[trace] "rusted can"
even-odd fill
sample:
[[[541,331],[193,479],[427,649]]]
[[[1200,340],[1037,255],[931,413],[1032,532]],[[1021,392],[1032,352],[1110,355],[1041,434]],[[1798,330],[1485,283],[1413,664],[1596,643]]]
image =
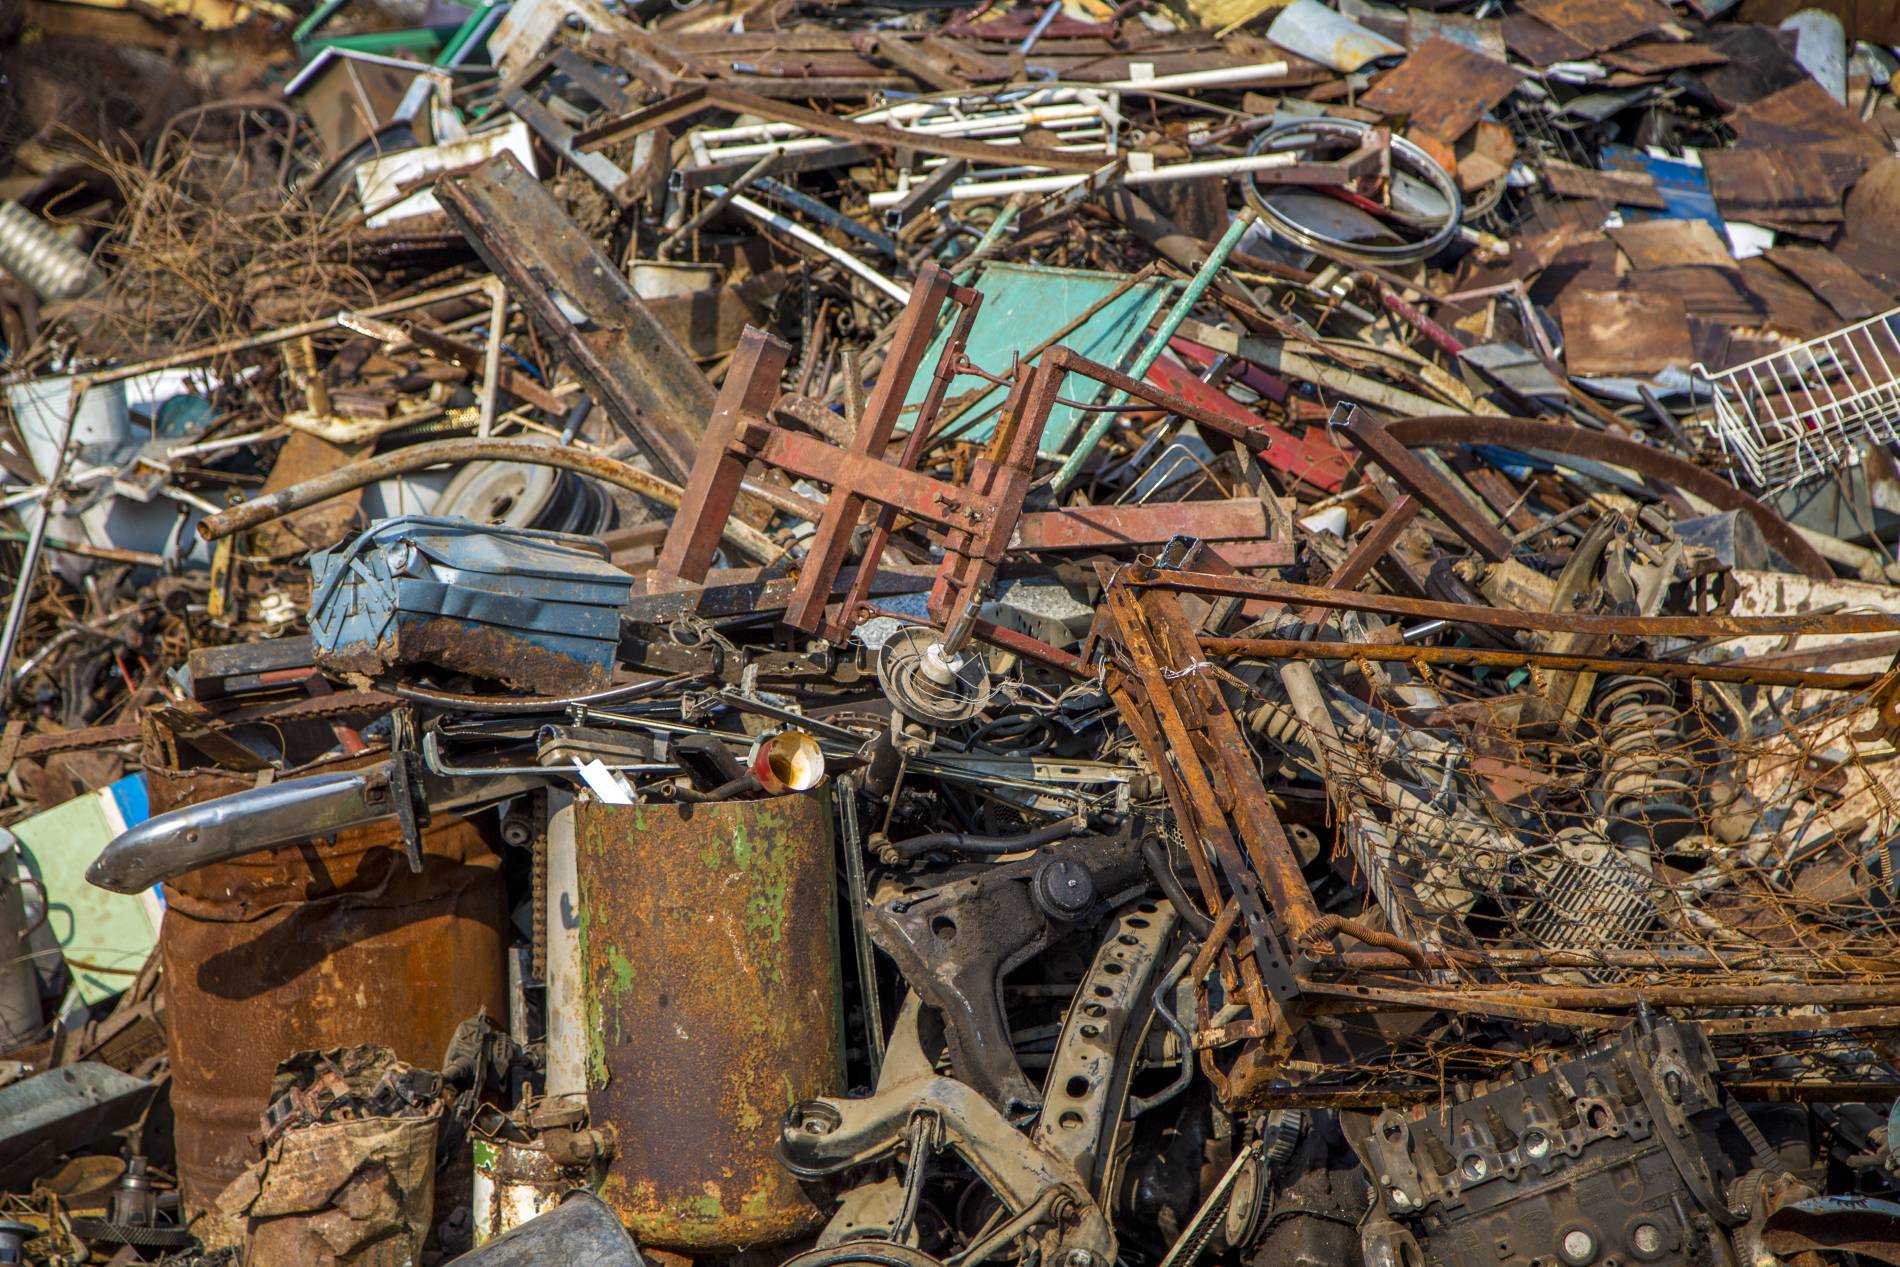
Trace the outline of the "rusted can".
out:
[[[774,1155],[781,1119],[792,1103],[841,1088],[842,1014],[835,936],[833,835],[829,793],[823,791],[758,800],[692,805],[576,806],[575,830],[590,1118],[616,1127],[620,1145],[600,1194],[643,1245],[694,1251],[724,1250],[785,1240],[818,1227],[824,1217]]]
[[[505,913],[500,861],[488,828],[468,819],[444,817],[423,832],[423,871],[410,872],[393,822],[342,832],[331,842],[286,847],[198,869],[167,884],[160,945],[168,997],[168,1022],[179,1180],[186,1205],[193,1213],[210,1207],[218,1194],[257,1154],[251,1143],[278,1061],[295,1051],[365,1043],[387,1045],[401,1061],[436,1068],[458,1023],[485,1007],[491,1016],[505,1016]]]

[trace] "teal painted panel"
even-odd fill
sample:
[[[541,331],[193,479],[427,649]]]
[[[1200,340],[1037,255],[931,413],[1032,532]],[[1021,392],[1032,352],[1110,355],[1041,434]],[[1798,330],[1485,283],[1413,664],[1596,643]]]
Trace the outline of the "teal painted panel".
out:
[[[1015,354],[1028,352],[1129,281],[1129,275],[1000,262],[985,265],[973,286],[985,296],[965,349],[972,363],[993,374],[1007,375]],[[1144,333],[1168,300],[1177,283],[1165,278],[1148,278],[1117,295],[1058,343],[1098,362],[1124,370],[1143,341]],[[1007,389],[965,373],[952,380],[936,433],[981,442],[990,438]],[[1056,405],[1038,447],[1045,458],[1061,455],[1088,415],[1069,406]],[[927,390],[949,329],[947,321],[931,344],[909,393],[899,431],[908,429]],[[1088,378],[1071,373],[1059,395],[1082,402],[1107,399],[1107,390]]]

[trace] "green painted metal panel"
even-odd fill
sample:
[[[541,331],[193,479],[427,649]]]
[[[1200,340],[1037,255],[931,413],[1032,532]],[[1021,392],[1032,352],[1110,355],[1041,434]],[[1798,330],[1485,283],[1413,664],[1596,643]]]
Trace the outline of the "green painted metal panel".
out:
[[[1000,262],[984,265],[974,285],[985,297],[965,348],[971,362],[992,374],[1006,375],[1016,354],[1027,353],[1130,281],[1129,275]],[[1058,343],[1110,367],[1124,370],[1177,283],[1165,278],[1148,278],[1128,287]],[[980,442],[990,437],[1007,390],[972,374],[953,378],[936,432]],[[1080,410],[1058,404],[1047,423],[1039,447],[1044,456],[1057,456],[1064,450],[1087,416]],[[926,392],[949,328],[947,321],[939,330],[906,399],[906,414],[898,429],[906,430]],[[1096,382],[1072,373],[1059,394],[1071,400],[1094,401],[1104,391]]]

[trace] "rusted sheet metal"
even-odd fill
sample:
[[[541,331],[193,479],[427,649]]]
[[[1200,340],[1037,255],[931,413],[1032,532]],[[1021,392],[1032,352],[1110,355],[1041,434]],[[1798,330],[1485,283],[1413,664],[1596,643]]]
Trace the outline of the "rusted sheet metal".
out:
[[[1591,199],[1622,205],[1661,210],[1667,205],[1652,176],[1645,172],[1600,171],[1546,158],[1543,166],[1546,179],[1553,193],[1561,197]]]
[[[256,1155],[248,1140],[266,1103],[277,1062],[295,1051],[367,1043],[389,1046],[400,1060],[433,1069],[459,1023],[483,1008],[493,1017],[507,1014],[503,950],[506,926],[500,860],[485,829],[468,819],[442,818],[422,833],[423,870],[412,874],[393,823],[339,833],[333,842],[293,846],[202,868],[167,884],[160,948],[169,998],[169,1034],[180,1183],[189,1209],[205,1209]]]
[[[1516,629],[1594,633],[1628,637],[1670,636],[1696,638],[1768,634],[1851,633],[1884,633],[1900,630],[1900,617],[1885,613],[1861,612],[1813,613],[1748,617],[1714,615],[1692,616],[1625,617],[1580,613],[1552,613],[1504,609],[1397,596],[1357,593],[1250,577],[1162,570],[1135,563],[1118,575],[1118,583],[1186,592],[1282,602]]]
[[[559,208],[549,191],[507,153],[465,175],[445,178],[436,185],[436,197],[492,271],[503,278],[514,298],[569,361],[591,395],[607,409],[615,424],[677,480],[686,477],[704,424],[715,402],[713,389],[678,339],[648,311],[621,270]],[[561,311],[559,295],[591,317],[591,327],[583,331]]]
[[[1448,142],[1459,139],[1475,125],[1483,114],[1509,96],[1524,76],[1501,59],[1487,56],[1449,39],[1434,36],[1416,48],[1396,69],[1379,79],[1358,104],[1383,114],[1409,117],[1413,124]]]
[[[1640,290],[1598,290],[1573,287],[1565,291],[1556,308],[1565,339],[1564,362],[1569,375],[1629,376],[1672,368],[1687,369],[1695,360],[1686,307],[1680,295]]]
[[[576,806],[580,954],[590,1044],[587,1073],[591,1121],[616,1127],[621,1145],[600,1193],[642,1244],[682,1250],[724,1249],[781,1241],[816,1228],[825,1218],[775,1156],[780,1121],[791,1104],[842,1089],[840,979],[833,941],[835,902],[830,800],[822,793],[695,805]]]
[[[1720,477],[1662,449],[1617,436],[1577,427],[1516,418],[1457,415],[1397,419],[1386,424],[1386,433],[1407,447],[1439,447],[1463,444],[1491,444],[1589,458],[1625,468],[1675,486],[1721,510],[1741,510],[1755,520],[1769,544],[1800,571],[1819,579],[1833,579],[1835,574],[1824,558],[1773,510]]]
[[[1673,25],[1674,16],[1666,6],[1654,0],[1525,0],[1521,8],[1592,52],[1613,48],[1654,32],[1665,31]]]

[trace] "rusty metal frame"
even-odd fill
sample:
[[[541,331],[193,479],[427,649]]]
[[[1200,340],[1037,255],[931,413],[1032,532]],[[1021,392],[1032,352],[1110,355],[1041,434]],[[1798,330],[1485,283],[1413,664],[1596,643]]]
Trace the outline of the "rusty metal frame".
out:
[[[877,509],[863,557],[880,557],[901,515],[941,531],[946,555],[926,607],[952,653],[974,637],[1071,673],[1087,676],[1086,666],[1074,655],[977,617],[985,590],[1006,554],[1027,539],[1050,549],[1154,544],[1157,531],[1171,536],[1202,522],[1217,536],[1233,536],[1238,517],[1229,502],[1180,513],[1168,507],[1111,507],[1026,514],[1022,511],[1043,429],[1071,372],[1120,389],[1145,404],[1200,421],[1211,411],[1189,400],[1119,373],[1062,346],[1049,348],[1036,362],[1014,366],[995,433],[960,485],[918,471],[953,377],[975,370],[963,349],[983,297],[931,263],[921,269],[891,343],[886,362],[848,447],[778,425],[776,407],[790,348],[764,331],[748,328],[725,378],[650,583],[650,590],[678,590],[703,583],[749,463],[756,462],[830,487],[783,620],[795,628],[840,642],[876,610],[867,605],[870,572],[863,569],[833,614],[828,608],[860,518],[869,506]],[[958,310],[898,458],[885,457],[913,382],[936,335],[946,303]],[[1282,567],[1291,562],[1291,542],[1273,542],[1259,564]]]

